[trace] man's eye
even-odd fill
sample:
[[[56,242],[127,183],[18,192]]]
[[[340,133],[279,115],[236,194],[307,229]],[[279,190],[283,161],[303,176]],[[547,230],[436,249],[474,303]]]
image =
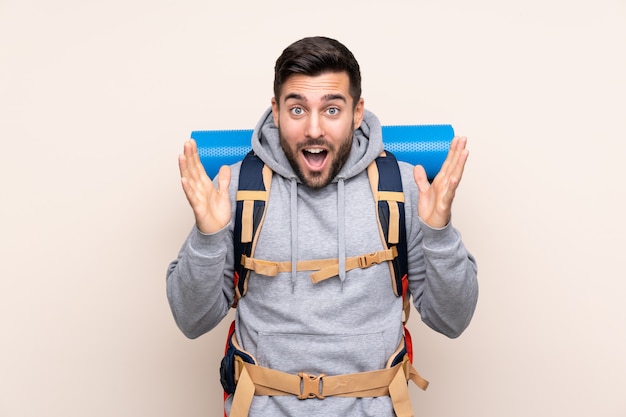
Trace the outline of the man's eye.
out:
[[[304,110],[300,107],[294,107],[292,108],[291,109],[291,113],[294,115],[298,116],[303,114],[304,112]]]
[[[332,107],[327,109],[327,113],[332,116],[334,116],[339,114],[339,109],[335,107]]]

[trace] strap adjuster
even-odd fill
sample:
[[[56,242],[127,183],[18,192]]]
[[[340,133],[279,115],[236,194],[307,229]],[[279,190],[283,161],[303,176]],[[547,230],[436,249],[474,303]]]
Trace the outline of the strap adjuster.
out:
[[[298,375],[300,378],[300,394],[296,397],[301,400],[317,398],[318,399],[325,399],[324,395],[322,395],[323,391],[323,378],[327,375],[321,374],[317,376],[311,375],[304,372],[299,372]]]

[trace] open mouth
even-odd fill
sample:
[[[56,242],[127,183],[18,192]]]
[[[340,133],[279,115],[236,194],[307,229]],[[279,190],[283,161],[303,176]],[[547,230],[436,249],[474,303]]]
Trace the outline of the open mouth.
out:
[[[328,155],[328,151],[324,149],[318,148],[307,148],[302,151],[305,160],[310,169],[314,170],[318,170],[323,167],[325,162]]]

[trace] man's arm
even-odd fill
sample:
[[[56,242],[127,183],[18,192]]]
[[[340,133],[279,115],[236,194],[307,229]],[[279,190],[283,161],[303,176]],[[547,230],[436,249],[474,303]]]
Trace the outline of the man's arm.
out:
[[[465,138],[454,138],[451,144],[449,153],[440,171],[431,184],[427,181],[423,166],[414,167],[414,179],[418,189],[417,204],[417,216],[412,216],[409,246],[409,264],[410,286],[414,299],[414,303],[425,323],[435,330],[451,337],[458,337],[468,326],[475,310],[478,296],[477,269],[475,258],[466,250],[459,233],[451,224],[451,208],[457,188],[461,180],[468,155]]]
[[[232,277],[232,234],[228,226],[232,217],[229,190],[231,176],[230,167],[222,167],[215,182],[209,179],[200,161],[195,141],[191,140],[185,143],[183,155],[178,156],[182,187],[195,216],[195,225],[182,247],[176,260],[169,265],[167,273],[167,294],[171,309],[177,324],[186,336],[194,338],[214,328],[226,314],[232,304],[234,292]]]

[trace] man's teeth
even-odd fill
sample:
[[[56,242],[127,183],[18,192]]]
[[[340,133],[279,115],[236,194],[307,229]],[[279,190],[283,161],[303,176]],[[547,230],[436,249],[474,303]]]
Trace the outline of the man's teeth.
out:
[[[306,152],[317,154],[323,152],[323,150],[321,149],[305,149]]]

